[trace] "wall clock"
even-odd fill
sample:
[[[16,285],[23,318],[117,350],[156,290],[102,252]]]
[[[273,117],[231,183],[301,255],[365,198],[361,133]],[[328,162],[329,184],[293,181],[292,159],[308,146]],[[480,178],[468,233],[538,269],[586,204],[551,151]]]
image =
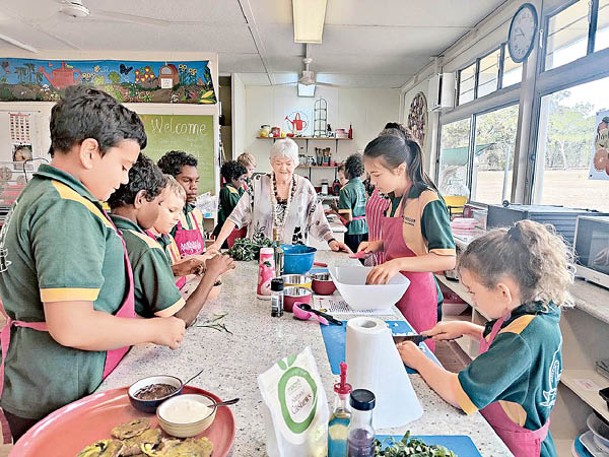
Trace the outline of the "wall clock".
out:
[[[407,126],[411,133],[414,140],[418,143],[421,148],[423,148],[427,124],[427,105],[425,95],[421,92],[416,94],[411,103],[407,120]]]
[[[508,37],[508,50],[511,57],[514,62],[519,63],[527,59],[534,47],[537,30],[539,25],[537,12],[534,6],[530,3],[525,3],[518,9],[512,19],[509,30]]]

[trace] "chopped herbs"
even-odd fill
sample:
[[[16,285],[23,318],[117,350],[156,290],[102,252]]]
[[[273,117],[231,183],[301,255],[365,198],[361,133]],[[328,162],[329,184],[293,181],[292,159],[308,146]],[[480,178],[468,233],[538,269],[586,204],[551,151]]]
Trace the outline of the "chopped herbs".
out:
[[[410,439],[410,432],[407,432],[400,441],[391,438],[387,446],[383,451],[383,445],[379,440],[375,440],[375,456],[394,457],[458,457],[455,453],[440,445],[427,445],[422,440],[416,439]]]

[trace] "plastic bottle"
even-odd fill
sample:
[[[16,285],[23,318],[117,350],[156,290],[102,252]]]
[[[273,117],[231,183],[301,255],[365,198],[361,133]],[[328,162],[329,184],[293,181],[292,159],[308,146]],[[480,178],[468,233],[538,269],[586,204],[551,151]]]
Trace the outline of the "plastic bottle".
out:
[[[341,361],[340,366],[340,383],[334,384],[335,399],[333,412],[329,420],[328,439],[328,457],[346,457],[347,453],[347,432],[351,417],[351,413],[348,404],[349,396],[352,390],[352,386],[346,382],[347,364]]]
[[[271,281],[271,317],[281,317],[283,314],[283,294],[284,284],[282,278],[273,278]]]
[[[274,252],[273,248],[261,248],[260,252],[258,273],[257,296],[259,299],[270,300],[271,296],[271,281],[275,276],[275,267]]]
[[[275,277],[281,277],[283,273],[284,265],[284,253],[281,247],[281,243],[279,231],[274,226],[273,231],[273,247],[274,253]]]
[[[375,404],[375,396],[371,391],[364,389],[356,389],[351,393],[350,400],[350,405],[352,409],[352,415],[348,430],[348,450],[347,457],[374,457],[374,449],[375,431],[372,425],[372,415]]]

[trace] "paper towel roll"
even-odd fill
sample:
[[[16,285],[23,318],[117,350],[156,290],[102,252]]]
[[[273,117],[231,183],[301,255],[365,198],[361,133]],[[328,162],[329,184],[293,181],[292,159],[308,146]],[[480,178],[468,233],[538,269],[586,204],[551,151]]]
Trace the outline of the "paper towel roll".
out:
[[[383,320],[367,317],[358,317],[349,320],[347,324],[346,345],[346,361],[348,365],[348,381],[354,389],[362,388],[370,390],[375,394],[377,402],[373,416],[375,428],[385,428],[402,426],[421,417],[423,409],[415,393],[393,340],[391,331]]]

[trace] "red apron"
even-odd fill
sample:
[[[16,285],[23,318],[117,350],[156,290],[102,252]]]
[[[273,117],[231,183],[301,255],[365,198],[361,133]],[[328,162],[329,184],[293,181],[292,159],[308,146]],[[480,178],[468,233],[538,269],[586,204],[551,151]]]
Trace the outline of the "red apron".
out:
[[[514,455],[518,457],[539,457],[542,443],[547,436],[550,423],[549,417],[543,426],[537,430],[529,430],[513,422],[507,415],[499,403],[500,402],[493,402],[480,411],[481,413],[488,422]],[[488,338],[488,341],[483,337],[480,342],[480,354],[486,352],[494,340],[507,316],[496,321]]]
[[[2,352],[2,360],[0,363],[0,397],[3,391],[4,381],[5,361],[10,344],[11,334],[12,327],[21,327],[33,329],[39,331],[49,331],[45,322],[28,322],[11,319],[6,312],[0,300],[0,313],[4,315],[7,321],[0,333],[0,344]],[[119,309],[114,315],[118,317],[135,318],[134,291],[134,286],[133,275],[131,267],[124,242],[119,232],[115,229],[117,234],[122,240],[124,252],[124,264],[127,274],[128,286],[126,295]],[[125,355],[129,350],[130,346],[107,351],[102,377],[103,380],[113,371]]]
[[[234,244],[236,239],[243,238],[247,237],[247,227],[244,227],[240,229],[233,229],[231,233],[229,235],[226,240],[226,242],[229,248],[231,248]]]
[[[171,266],[181,260],[180,254],[171,249],[171,244],[166,247],[166,252],[168,252],[170,257],[171,262],[170,260]],[[178,289],[182,289],[186,283],[186,276],[181,276],[176,279],[175,283]],[[151,230],[146,230],[145,233],[150,237],[156,241],[158,241],[156,236]]]
[[[409,279],[411,283],[404,295],[396,305],[406,319],[417,333],[430,329],[437,324],[437,291],[432,272],[418,272],[402,271],[401,273]],[[403,204],[400,203],[398,217],[391,217],[383,216],[381,223],[381,231],[383,235],[385,261],[407,257],[416,257],[415,253],[407,247],[403,237]],[[436,348],[433,340],[429,339],[424,342],[432,351]]]
[[[205,244],[199,224],[195,216],[193,214],[192,219],[195,225],[194,229],[185,229],[179,220],[177,224],[177,230],[174,236],[174,238],[178,247],[181,257],[192,255],[197,255],[203,253],[205,250]],[[189,217],[187,212],[186,217]]]

